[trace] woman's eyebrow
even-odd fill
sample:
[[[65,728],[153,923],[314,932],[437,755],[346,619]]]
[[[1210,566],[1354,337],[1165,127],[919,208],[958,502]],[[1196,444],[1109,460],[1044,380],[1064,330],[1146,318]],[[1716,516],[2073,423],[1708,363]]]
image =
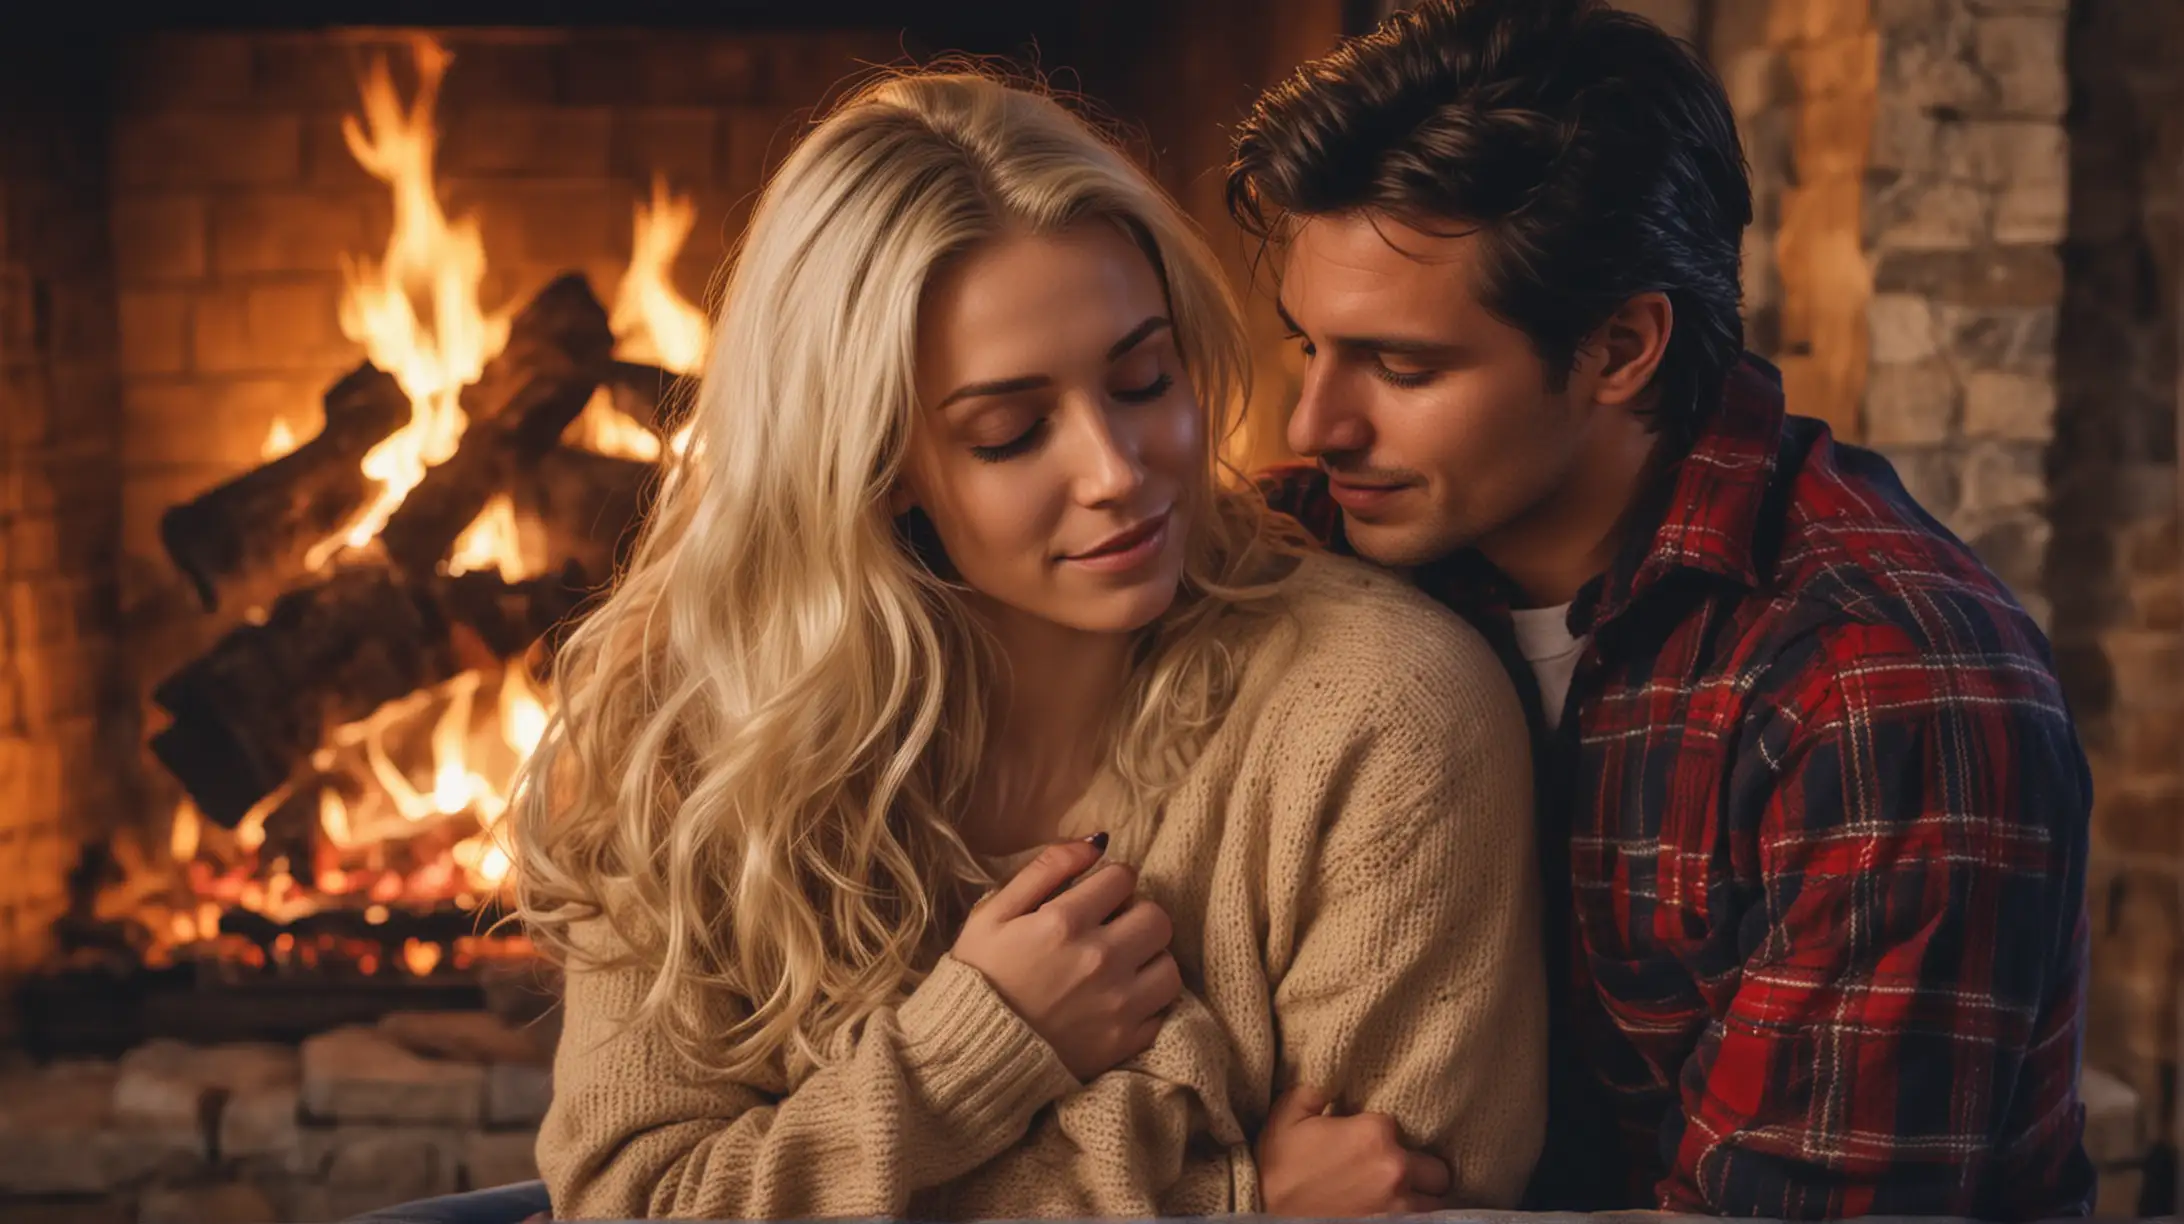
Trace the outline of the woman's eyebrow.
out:
[[[1142,321],[1107,351],[1106,358],[1111,362],[1118,359],[1147,338],[1172,326],[1168,317],[1152,316]]]
[[[954,389],[936,405],[935,410],[941,410],[962,399],[1006,395],[1044,388],[1051,385],[1052,379],[1044,375],[1027,375],[1002,379],[970,383]],[[1106,359],[1112,363],[1148,338],[1172,327],[1171,320],[1162,316],[1152,316],[1142,321],[1107,351]]]
[[[1044,375],[1028,375],[966,384],[951,392],[935,406],[935,411],[942,410],[956,402],[968,398],[1008,395],[1030,390],[1037,390],[1051,385],[1053,379]]]

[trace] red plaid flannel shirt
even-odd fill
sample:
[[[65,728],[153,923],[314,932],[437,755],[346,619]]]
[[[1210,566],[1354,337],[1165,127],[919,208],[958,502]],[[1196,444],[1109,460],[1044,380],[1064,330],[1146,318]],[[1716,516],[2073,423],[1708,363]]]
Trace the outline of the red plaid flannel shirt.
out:
[[[1543,731],[1535,684],[1514,651],[1508,582],[1469,551],[1418,572],[1418,583],[1495,639],[1531,707],[1540,741],[1542,859],[1551,901],[1549,948],[1559,950],[1553,1132],[1534,1188],[1537,1207],[1655,1206],[1674,1211],[1787,1218],[1936,1214],[2008,1219],[2085,1213],[2093,1188],[2078,1093],[2088,935],[2084,888],[2091,784],[2044,636],[1975,555],[1918,508],[1880,457],[1833,441],[1821,422],[1785,416],[1778,374],[1748,357],[1692,450],[1653,490],[1654,522],[1572,605],[1571,631],[1590,635],[1558,730]],[[1341,517],[1315,468],[1287,468],[1265,477],[1270,500],[1342,551]]]

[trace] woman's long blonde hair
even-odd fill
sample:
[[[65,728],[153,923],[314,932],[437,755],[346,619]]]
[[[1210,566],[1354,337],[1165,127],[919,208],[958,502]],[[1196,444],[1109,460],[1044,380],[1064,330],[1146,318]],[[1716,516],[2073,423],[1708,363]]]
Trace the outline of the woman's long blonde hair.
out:
[[[1005,230],[1043,232],[1104,219],[1131,234],[1160,272],[1187,372],[1208,419],[1209,470],[1176,606],[1143,634],[1133,679],[1112,726],[1113,761],[1140,805],[1156,803],[1233,695],[1236,619],[1265,616],[1291,551],[1244,483],[1215,479],[1220,446],[1244,400],[1249,354],[1236,306],[1217,264],[1175,205],[1117,148],[1043,92],[970,71],[889,73],[854,94],[806,134],[765,188],[735,258],[693,410],[693,440],[667,476],[626,575],[564,645],[556,661],[557,712],[520,785],[513,821],[521,918],[550,953],[581,956],[579,927],[600,918],[651,986],[632,1023],[654,1027],[698,1068],[738,1076],[824,1064],[835,1039],[909,988],[951,938],[985,876],[954,827],[985,739],[984,701],[996,667],[961,592],[922,563],[886,510],[917,414],[913,357],[921,292],[941,262]]]

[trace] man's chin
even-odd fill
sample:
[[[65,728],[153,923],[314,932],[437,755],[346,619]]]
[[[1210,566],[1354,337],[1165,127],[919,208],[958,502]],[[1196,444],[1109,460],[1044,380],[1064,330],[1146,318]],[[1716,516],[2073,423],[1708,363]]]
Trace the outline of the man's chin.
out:
[[[1358,516],[1344,515],[1344,537],[1353,551],[1363,558],[1390,568],[1407,569],[1436,561],[1468,546],[1458,533],[1436,530],[1426,525],[1413,522],[1368,522]]]

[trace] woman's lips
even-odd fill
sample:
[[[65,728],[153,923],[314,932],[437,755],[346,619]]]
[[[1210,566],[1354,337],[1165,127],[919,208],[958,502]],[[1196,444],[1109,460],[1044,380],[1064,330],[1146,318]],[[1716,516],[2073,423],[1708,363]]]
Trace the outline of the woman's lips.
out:
[[[1156,556],[1166,541],[1170,512],[1162,513],[1118,534],[1088,552],[1066,556],[1065,561],[1101,572],[1120,572],[1135,568]]]

